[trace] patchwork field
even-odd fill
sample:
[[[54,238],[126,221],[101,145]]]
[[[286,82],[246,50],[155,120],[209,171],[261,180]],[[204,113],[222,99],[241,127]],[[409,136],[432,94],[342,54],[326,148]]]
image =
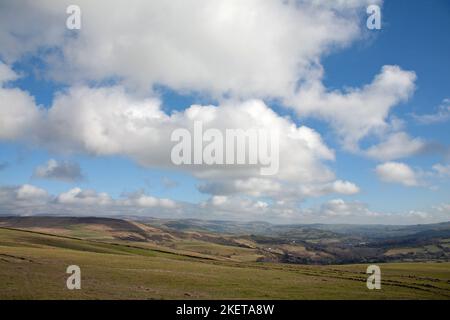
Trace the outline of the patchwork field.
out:
[[[252,262],[254,252],[248,249],[242,251],[214,243],[209,247],[188,241],[172,248],[149,242],[134,242],[110,238],[105,239],[105,234],[96,235],[105,240],[96,239],[89,234],[84,238],[77,238],[72,235],[52,235],[36,231],[0,228],[0,299],[450,299],[450,263],[396,263],[380,264],[382,272],[382,289],[370,291],[366,287],[366,264],[317,266],[298,265],[264,262]],[[66,267],[74,264],[80,266],[82,275],[82,290],[66,290]]]

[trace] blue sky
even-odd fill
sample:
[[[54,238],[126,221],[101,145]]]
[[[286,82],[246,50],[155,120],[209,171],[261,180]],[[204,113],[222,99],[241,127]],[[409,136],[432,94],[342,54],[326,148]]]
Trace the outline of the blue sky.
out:
[[[366,30],[364,6],[356,8],[313,8],[319,10],[335,10],[359,29],[358,36],[349,34],[350,39],[342,40],[329,35],[319,35],[332,44],[326,48],[318,45],[318,56],[323,73],[318,79],[304,71],[298,71],[298,76],[320,82],[328,93],[335,90],[344,96],[347,88],[363,91],[386,64],[398,66],[402,71],[415,73],[414,90],[408,97],[390,106],[388,114],[384,119],[389,125],[388,133],[364,135],[358,142],[359,152],[349,151],[336,134],[335,120],[327,116],[315,116],[314,110],[304,115],[301,106],[290,106],[284,90],[270,92],[277,84],[268,86],[266,91],[256,82],[254,91],[240,91],[240,85],[223,86],[232,76],[211,85],[196,81],[195,74],[202,75],[196,61],[186,72],[190,75],[153,76],[148,79],[137,71],[133,74],[135,66],[111,67],[105,63],[104,70],[86,71],[90,64],[81,58],[73,60],[68,50],[77,50],[78,47],[66,48],[66,43],[58,38],[50,40],[46,48],[59,47],[64,54],[61,62],[37,45],[20,51],[20,42],[10,41],[0,47],[0,61],[17,75],[17,79],[5,83],[2,88],[20,90],[34,98],[36,107],[51,110],[57,94],[68,96],[73,88],[85,86],[91,89],[121,87],[133,102],[156,97],[161,102],[160,109],[167,115],[185,111],[192,105],[220,105],[228,100],[241,102],[250,99],[259,99],[280,116],[285,116],[298,127],[306,126],[319,133],[325,145],[335,152],[335,160],[321,160],[322,164],[334,172],[336,179],[350,182],[358,187],[358,192],[332,192],[311,196],[300,194],[294,199],[282,195],[264,194],[256,196],[237,190],[234,195],[200,192],[197,185],[207,182],[222,183],[228,179],[227,175],[205,180],[189,170],[155,165],[133,153],[74,148],[70,151],[64,150],[66,142],[58,142],[58,147],[50,146],[46,142],[20,137],[0,140],[0,164],[5,164],[0,171],[0,186],[4,188],[18,188],[24,185],[31,185],[48,193],[49,202],[58,202],[58,196],[75,188],[106,193],[113,199],[124,199],[135,193],[158,199],[170,199],[178,203],[177,209],[183,217],[190,217],[190,209],[184,206],[188,203],[208,209],[217,197],[227,197],[231,207],[217,210],[229,213],[229,218],[277,220],[278,207],[262,216],[253,213],[246,216],[232,210],[241,205],[244,212],[254,203],[241,200],[265,201],[269,206],[276,202],[293,202],[299,213],[288,217],[286,221],[314,221],[314,214],[326,220],[326,213],[322,212],[329,202],[338,199],[345,202],[345,208],[337,208],[333,220],[342,210],[351,212],[338,218],[340,222],[353,222],[352,210],[380,214],[400,214],[397,223],[402,223],[401,216],[413,211],[423,213],[427,218],[422,221],[448,220],[444,214],[450,199],[449,149],[448,140],[450,132],[448,119],[428,124],[420,123],[420,115],[439,113],[439,106],[450,112],[450,82],[450,3],[445,0],[421,1],[395,0],[382,3],[382,30]],[[420,152],[411,152],[399,158],[376,159],[363,153],[371,147],[377,145],[399,132],[424,143]],[[84,179],[75,181],[50,175],[38,177],[35,169],[44,165],[51,159],[74,166],[81,171]],[[390,162],[407,166],[417,181],[412,187],[397,178],[383,176],[381,166]],[[302,45],[282,52],[274,49],[280,60],[291,58],[289,50],[302,54]],[[4,34],[14,31],[28,33],[28,26],[9,25]],[[97,13],[82,2],[81,6],[84,20]],[[87,45],[95,36],[84,36],[82,27],[78,41]],[[257,77],[249,67],[242,76],[248,82]],[[233,59],[245,58],[246,50],[236,50]],[[357,213],[354,222],[372,222],[369,218],[360,217]],[[10,5],[17,15],[28,9]],[[36,29],[48,27],[48,22],[37,21]],[[41,12],[47,9],[33,7],[27,14]],[[191,41],[207,42],[201,33]],[[403,123],[398,129],[391,124],[393,118]],[[447,169],[439,173],[432,167],[438,164]],[[219,33],[216,42],[204,44],[222,46]],[[5,109],[13,107],[4,100],[0,107]],[[75,76],[64,76],[66,66]],[[434,219],[433,212],[438,206],[440,216]],[[225,56],[223,64],[236,65]],[[174,73],[168,61],[167,74]],[[356,18],[352,15],[347,16],[349,10],[354,10]],[[214,82],[214,77],[210,80],[205,76],[205,83]],[[149,65],[144,56],[142,66]],[[47,7],[50,17],[55,13]],[[66,14],[54,19],[66,19]],[[114,83],[105,81],[117,77]],[[211,57],[202,53],[203,60]],[[280,71],[280,79],[287,74]],[[294,183],[290,182],[283,188],[288,188]],[[212,51],[212,57],[220,51]],[[46,135],[47,140],[56,137]],[[86,28],[92,27],[87,20]],[[64,67],[56,68],[57,63]],[[30,31],[30,37],[36,36]]]
[[[424,114],[433,112],[449,94],[450,74],[450,41],[448,35],[450,28],[450,4],[446,1],[386,1],[383,10],[383,28],[370,41],[356,44],[349,49],[327,57],[323,63],[326,73],[325,82],[329,87],[340,88],[344,86],[357,86],[369,82],[380,66],[386,64],[397,64],[408,70],[414,70],[418,76],[416,92],[411,100],[395,108],[393,113],[407,122],[407,129],[410,134],[416,135],[448,145],[450,134],[449,124],[444,122],[430,126],[419,125],[407,116],[411,113]],[[345,178],[359,181],[365,191],[359,197],[378,210],[410,210],[411,208],[426,207],[450,197],[448,180],[442,184],[439,191],[432,191],[422,188],[411,189],[380,183],[374,179],[371,164],[351,155],[339,154],[338,169],[350,175]],[[441,154],[410,158],[406,161],[413,166],[428,167],[441,160]]]

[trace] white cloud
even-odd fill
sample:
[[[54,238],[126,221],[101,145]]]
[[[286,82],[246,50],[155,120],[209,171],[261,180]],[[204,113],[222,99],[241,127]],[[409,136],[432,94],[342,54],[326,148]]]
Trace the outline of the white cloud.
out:
[[[45,214],[86,215],[101,215],[105,216],[122,215],[138,215],[155,216],[162,215],[167,217],[179,215],[179,204],[171,199],[159,198],[141,193],[137,193],[123,196],[119,198],[113,198],[109,194],[92,190],[84,190],[80,188],[73,188],[57,195],[51,195],[45,190],[32,185],[25,184],[20,186],[0,186],[0,214],[18,214],[22,215]],[[185,205],[187,211],[190,205]]]
[[[343,92],[337,91],[327,91],[320,80],[321,75],[302,85],[296,95],[286,101],[286,105],[292,105],[300,116],[310,116],[322,119],[330,123],[346,149],[354,151],[358,150],[358,142],[363,138],[371,134],[379,134],[389,130],[387,119],[392,108],[401,102],[406,101],[414,93],[416,76],[414,72],[406,71],[397,66],[384,66],[381,71],[371,83],[361,88],[351,88]]]
[[[329,148],[315,130],[304,126],[297,126],[290,118],[281,117],[260,100],[236,101],[223,102],[220,106],[206,106],[194,105],[182,111],[169,114],[162,112],[159,99],[137,99],[127,93],[120,87],[98,88],[74,87],[63,93],[58,94],[52,106],[45,111],[34,107],[37,114],[27,128],[16,125],[17,131],[32,130],[28,137],[20,137],[25,141],[58,152],[79,152],[97,155],[117,155],[126,156],[147,167],[160,168],[168,168],[187,171],[208,184],[221,184],[232,192],[244,192],[249,195],[259,196],[266,192],[273,197],[301,197],[306,194],[302,189],[317,189],[316,195],[328,192],[349,193],[346,186],[329,187],[335,180],[335,175],[325,162],[334,160],[334,151]],[[195,121],[202,121],[204,128],[216,128],[223,132],[227,129],[262,129],[272,132],[276,131],[279,136],[279,173],[269,179],[261,179],[259,166],[250,166],[217,165],[213,166],[174,166],[170,159],[171,150],[175,143],[170,141],[171,133],[178,128],[185,128],[192,132]],[[6,100],[0,106],[0,111],[9,114],[13,123],[19,123],[20,116],[10,110],[15,108]],[[50,163],[52,168],[40,168],[38,176],[49,176],[49,172],[58,167]],[[0,137],[5,129],[0,128]]]
[[[82,180],[84,178],[80,167],[77,163],[67,162],[69,161],[59,162],[51,158],[46,164],[37,167],[34,172],[33,176],[38,178],[59,180],[67,182],[70,182]]]
[[[129,206],[135,206],[145,208],[149,208],[158,207],[172,209],[177,207],[176,202],[170,199],[158,198],[141,193],[131,195],[125,200],[118,202],[122,205]]]
[[[407,214],[407,216],[414,218],[421,219],[424,221],[426,221],[429,217],[430,219],[430,214],[427,212],[414,210],[410,210]]]
[[[16,199],[20,200],[29,201],[44,199],[48,198],[48,193],[44,190],[40,188],[31,185],[25,184],[16,190]]]
[[[0,186],[0,214],[33,214],[40,213],[39,209],[47,206],[50,200],[50,196],[46,190],[30,185],[26,184],[21,186]]]
[[[216,106],[192,106],[183,111],[169,115],[161,111],[159,99],[144,99],[134,90],[128,91],[124,88],[143,89],[145,93],[156,84],[166,86],[178,92],[201,92],[214,96],[274,98],[287,99],[295,95],[298,84],[302,84],[296,102],[305,94],[309,96],[311,83],[317,89],[319,108],[325,113],[328,102],[352,117],[344,121],[340,111],[335,114],[339,128],[349,128],[345,138],[356,142],[368,132],[382,126],[391,106],[407,98],[414,87],[414,74],[393,66],[386,66],[369,86],[343,93],[329,93],[320,83],[321,72],[320,57],[338,47],[347,46],[365,31],[365,8],[371,1],[289,1],[187,0],[171,2],[134,0],[130,3],[103,1],[79,1],[82,12],[82,29],[78,31],[64,31],[65,9],[69,2],[27,1],[26,10],[12,1],[6,1],[0,14],[0,41],[6,45],[0,48],[0,56],[11,64],[26,54],[38,56],[49,63],[46,73],[75,85],[57,96],[48,111],[30,107],[31,103],[14,112],[8,103],[12,98],[6,97],[0,108],[9,118],[12,129],[0,127],[0,138],[21,139],[57,152],[83,152],[95,155],[124,155],[147,167],[170,167],[170,133],[176,128],[191,128],[194,121],[201,120],[210,128],[267,128],[280,131],[280,169],[278,175],[269,179],[259,179],[258,168],[216,167],[192,167],[175,168],[190,172],[208,186],[217,186],[231,194],[239,192],[255,197],[267,195],[276,199],[293,199],[330,193],[353,194],[360,190],[354,183],[339,181],[325,162],[334,160],[334,153],[316,131],[279,116],[260,100],[233,100]],[[106,88],[89,88],[78,84],[91,80],[98,81],[116,79],[120,85]],[[26,113],[27,124],[20,122]],[[27,21],[33,21],[33,28],[28,27]],[[355,125],[365,118],[367,123]],[[364,108],[357,108],[363,100]]]
[[[0,55],[10,63],[17,61],[25,54],[39,54],[51,64],[53,76],[63,81],[98,80],[116,78],[130,86],[148,89],[155,84],[165,85],[175,90],[201,91],[214,95],[228,94],[244,97],[268,97],[285,96],[292,92],[298,82],[308,78],[317,67],[320,57],[335,47],[345,46],[360,37],[365,27],[365,9],[367,5],[382,2],[375,0],[329,2],[325,1],[233,0],[186,0],[160,1],[132,0],[127,2],[106,0],[77,0],[82,12],[82,30],[69,32],[65,28],[66,8],[73,1],[65,0],[56,2],[48,0],[15,2],[3,0],[0,15]]]
[[[392,134],[388,136],[386,140],[377,145],[370,147],[366,152],[369,157],[379,160],[385,161],[394,160],[411,156],[416,155],[424,151],[426,146],[426,142],[419,138],[412,138],[407,134],[403,132],[398,132]]]
[[[114,198],[107,194],[93,190],[83,190],[79,188],[75,188],[55,196],[40,188],[30,185],[8,187],[0,187],[0,214],[19,215],[49,214],[81,216],[86,215],[111,216],[122,216],[126,215],[168,218],[197,218],[215,220],[235,220],[240,221],[263,220],[275,223],[337,223],[382,224],[402,224],[429,223],[447,221],[450,217],[450,205],[442,204],[428,209],[399,212],[377,212],[370,210],[366,204],[356,201],[347,201],[340,199],[334,199],[313,208],[302,208],[291,202],[279,201],[275,202],[260,200],[256,200],[240,196],[213,196],[209,199],[199,204],[194,204],[179,202],[168,199],[154,197],[140,192],[124,195],[118,198]]]
[[[47,73],[61,72],[61,79],[72,79],[78,84],[88,80],[98,81],[116,79],[123,86],[148,90],[155,84],[167,86],[179,92],[202,92],[215,96],[281,98],[289,105],[293,104],[301,115],[319,116],[331,122],[347,147],[353,150],[359,140],[374,131],[386,128],[385,120],[393,106],[409,97],[414,89],[415,73],[404,71],[395,66],[385,66],[372,83],[362,88],[339,92],[328,92],[321,83],[322,72],[320,58],[334,48],[344,46],[361,37],[365,29],[366,5],[381,3],[381,1],[300,1],[220,0],[211,2],[206,0],[152,1],[137,0],[129,1],[78,1],[82,11],[82,30],[70,32],[64,30],[65,10],[70,1],[61,1],[56,5],[51,1],[28,1],[20,6],[15,1],[6,1],[0,14],[0,41],[5,44],[0,50],[0,55],[11,63],[21,59],[24,53],[40,55],[49,62]],[[119,143],[105,137],[84,142],[94,153],[100,151],[114,152]],[[125,131],[115,127],[100,128],[110,131],[116,128],[119,133]],[[53,115],[65,124],[68,120],[59,115]],[[144,100],[132,101],[137,105],[146,104]],[[68,95],[78,94],[74,88]],[[33,28],[26,22],[33,21]],[[300,92],[295,93],[300,83]]]
[[[363,217],[363,218],[379,216],[380,214],[370,211],[365,204],[358,202],[347,202],[341,199],[334,199],[325,203],[320,207],[320,211],[319,215],[321,214],[327,216],[331,218],[336,217]]]
[[[315,215],[317,220],[329,223],[341,223],[364,224],[401,224],[399,225],[445,222],[449,220],[450,216],[450,211],[445,209],[443,205],[422,210],[407,210],[403,212],[379,212],[371,210],[365,203],[354,201],[350,202],[339,199],[333,199],[323,204],[317,208],[310,209],[309,215]]]
[[[48,121],[44,126],[44,136],[51,134],[62,141],[56,141],[56,149],[69,148],[99,155],[126,155],[134,159],[139,163],[146,166],[173,167],[170,158],[171,148],[176,144],[170,141],[171,133],[178,128],[186,128],[192,133],[194,121],[202,121],[204,128],[217,128],[223,132],[227,129],[238,128],[245,130],[252,128],[261,128],[280,132],[280,164],[279,177],[283,179],[298,179],[303,182],[326,180],[333,176],[331,171],[320,164],[320,160],[334,160],[334,153],[323,143],[319,134],[310,128],[297,126],[290,120],[280,117],[261,101],[255,100],[244,102],[227,102],[218,107],[194,105],[181,112],[168,115],[161,111],[159,100],[152,99],[140,102],[125,94],[120,88],[96,89],[79,88],[71,90],[68,94],[59,96],[48,113]],[[259,174],[258,168],[238,168],[234,166],[186,166],[181,169],[193,172],[197,176],[203,178],[230,177],[245,178]]]
[[[10,67],[0,61],[0,84],[6,83],[7,82],[16,80],[18,77],[17,73],[13,71]]]
[[[442,103],[438,108],[437,112],[432,114],[423,114],[419,115],[415,114],[412,114],[413,117],[418,123],[426,125],[441,123],[447,122],[450,118],[450,99],[444,99]]]
[[[311,197],[317,197],[328,194],[336,194],[351,195],[359,193],[360,190],[358,186],[351,182],[338,180],[332,182],[320,183],[305,183],[263,178],[250,178],[245,180],[230,180],[218,180],[201,184],[198,188],[201,192],[216,195],[231,195],[242,194],[254,197],[267,197],[279,200],[290,201],[301,201],[306,198]]]
[[[20,138],[26,135],[31,131],[38,120],[39,112],[32,97],[27,93],[19,89],[13,88],[5,87],[6,82],[17,78],[19,76],[11,69],[0,61],[0,140],[12,140]]]
[[[445,213],[449,215],[450,215],[450,204],[445,204],[445,203],[434,207],[438,212]]]
[[[237,196],[228,197],[226,196],[220,196],[216,195],[204,202],[200,203],[199,208],[205,212],[205,217],[209,216],[215,219],[251,220],[266,219],[272,220],[280,218],[281,217],[280,213],[273,209],[267,202],[259,200],[254,200],[249,198]]]
[[[212,196],[210,200],[211,204],[215,206],[219,206],[227,202],[228,198],[229,197],[223,196]]]
[[[159,198],[148,195],[141,192],[130,194],[118,199],[114,199],[106,193],[99,193],[94,190],[83,190],[79,188],[74,188],[57,196],[55,201],[59,204],[86,207],[93,207],[95,208],[103,207],[103,211],[101,208],[100,209],[103,214],[107,214],[108,210],[113,209],[112,213],[126,212],[130,214],[136,214],[146,212],[145,209],[150,209],[149,213],[153,213],[152,209],[175,209],[177,206],[176,202],[170,199]]]
[[[226,179],[218,181],[207,182],[199,185],[198,189],[202,192],[217,195],[228,195],[238,193],[242,193],[257,197],[264,195],[273,195],[279,193],[282,189],[282,184],[275,180],[267,178],[252,177],[248,179]]]
[[[450,177],[450,164],[445,165],[441,164],[435,164],[433,167],[433,168],[437,173],[440,177]]]
[[[358,193],[360,190],[358,186],[348,181],[343,181],[340,180],[333,182],[330,187],[330,188],[333,192],[343,194],[350,195]],[[325,192],[323,193],[327,193],[329,192]]]
[[[365,9],[368,4],[381,4],[383,1],[300,1],[220,0],[211,2],[206,0],[154,1],[135,0],[131,3],[119,1],[80,1],[76,4],[82,8],[82,30],[70,32],[64,30],[65,10],[70,1],[53,2],[44,1],[28,1],[20,6],[15,1],[6,1],[0,14],[0,39],[5,45],[0,48],[0,56],[11,63],[19,60],[26,54],[40,56],[49,63],[46,73],[59,77],[77,84],[90,80],[97,81],[116,79],[122,85],[147,92],[155,84],[167,86],[179,92],[203,92],[212,96],[278,98],[294,105],[301,115],[319,116],[331,121],[348,148],[355,148],[355,143],[372,131],[382,129],[391,107],[408,98],[413,90],[415,75],[411,72],[406,72],[395,66],[386,66],[370,85],[344,92],[327,92],[320,81],[322,74],[320,58],[334,48],[348,45],[365,32]],[[106,137],[115,129],[120,135],[124,130],[116,127],[98,128],[106,136],[90,141],[85,137],[83,146],[97,152],[114,153],[120,143]],[[64,110],[59,115],[53,110],[51,115],[63,125],[70,120],[64,119]],[[69,101],[75,94],[83,94],[79,88],[69,91]],[[152,104],[140,99],[131,102],[138,106]],[[91,96],[93,106],[102,99],[100,90],[98,100]],[[141,119],[140,130],[147,119]],[[105,98],[114,101],[114,95]],[[33,21],[33,28],[26,22]],[[300,92],[295,93],[300,83]]]
[[[104,193],[98,193],[93,190],[83,190],[79,188],[74,188],[70,190],[61,194],[56,198],[56,202],[61,204],[84,205],[106,205],[112,203],[112,199],[108,194]]]
[[[402,184],[409,187],[416,186],[420,185],[416,172],[407,165],[403,163],[395,162],[386,162],[388,163],[381,164],[376,167],[376,172],[379,178],[383,181],[391,183],[397,183]]]

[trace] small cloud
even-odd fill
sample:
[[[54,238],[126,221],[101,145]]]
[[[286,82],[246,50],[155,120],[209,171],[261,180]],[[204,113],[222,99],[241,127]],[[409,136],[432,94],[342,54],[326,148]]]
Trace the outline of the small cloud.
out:
[[[450,164],[447,165],[437,164],[433,166],[433,168],[437,174],[441,177],[450,177]]]
[[[118,204],[128,207],[149,208],[160,207],[162,208],[173,209],[177,206],[176,202],[170,199],[164,198],[159,198],[148,195],[142,193],[140,194],[136,193],[135,195],[131,195],[127,198],[123,200],[118,201]]]
[[[424,114],[422,115],[412,114],[412,117],[420,124],[429,125],[431,124],[447,122],[450,118],[450,99],[444,99],[440,106],[438,108],[437,112],[432,114]]]
[[[412,138],[404,132],[398,132],[391,135],[383,142],[377,145],[370,147],[365,153],[370,157],[379,160],[385,161],[394,160],[411,156],[419,154],[425,151],[427,147],[427,143],[419,138]]]
[[[320,209],[318,210],[317,214],[321,215],[325,217],[352,217],[350,216],[357,217],[373,217],[378,215],[378,213],[372,211],[367,208],[366,204],[359,202],[347,202],[341,199],[333,199],[321,205]]]
[[[34,177],[45,179],[58,180],[66,182],[70,182],[79,181],[84,179],[80,166],[76,163],[68,162],[58,162],[54,159],[50,159],[45,165],[39,166],[35,169],[33,176]]]
[[[74,188],[64,193],[61,193],[56,199],[57,203],[68,205],[106,205],[112,203],[112,199],[108,194],[104,193],[99,193],[94,190],[83,190],[79,188]]]
[[[419,186],[420,184],[418,180],[417,173],[407,165],[403,163],[397,162],[386,162],[388,163],[381,164],[376,167],[376,172],[378,176],[382,181],[390,183],[396,183],[401,184],[408,187]]]
[[[427,212],[412,210],[410,210],[407,214],[407,216],[414,218],[422,219],[426,219],[430,217],[430,214]]]
[[[20,200],[44,199],[48,197],[48,194],[46,190],[30,185],[26,184],[21,186],[16,190],[16,198]]]

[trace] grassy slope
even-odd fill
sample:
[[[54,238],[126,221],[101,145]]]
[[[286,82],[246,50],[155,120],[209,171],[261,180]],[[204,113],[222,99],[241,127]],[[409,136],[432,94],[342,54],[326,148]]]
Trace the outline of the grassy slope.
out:
[[[146,225],[134,222],[116,219],[63,217],[59,218],[49,217],[12,217],[10,218],[0,219],[0,226],[17,229],[32,231],[39,233],[55,234],[60,236],[107,242],[117,242],[126,243],[133,246],[139,246],[148,249],[160,249],[200,257],[205,257],[216,260],[224,260],[249,262],[254,261],[263,256],[257,249],[242,248],[236,245],[219,244],[214,242],[226,241],[226,236],[203,233],[191,232],[179,233],[172,230],[172,233]]]
[[[307,266],[259,263],[246,263],[204,259],[177,254],[121,244],[103,243],[0,228],[0,299],[121,299],[134,298],[139,299],[202,298],[207,299],[238,298],[271,299],[387,299],[450,299],[450,263],[429,263],[389,264],[381,265],[382,273],[382,291],[369,291],[365,284],[365,265],[337,266]],[[65,288],[66,274],[66,267],[72,264],[80,265],[82,272],[82,290],[70,291]]]

